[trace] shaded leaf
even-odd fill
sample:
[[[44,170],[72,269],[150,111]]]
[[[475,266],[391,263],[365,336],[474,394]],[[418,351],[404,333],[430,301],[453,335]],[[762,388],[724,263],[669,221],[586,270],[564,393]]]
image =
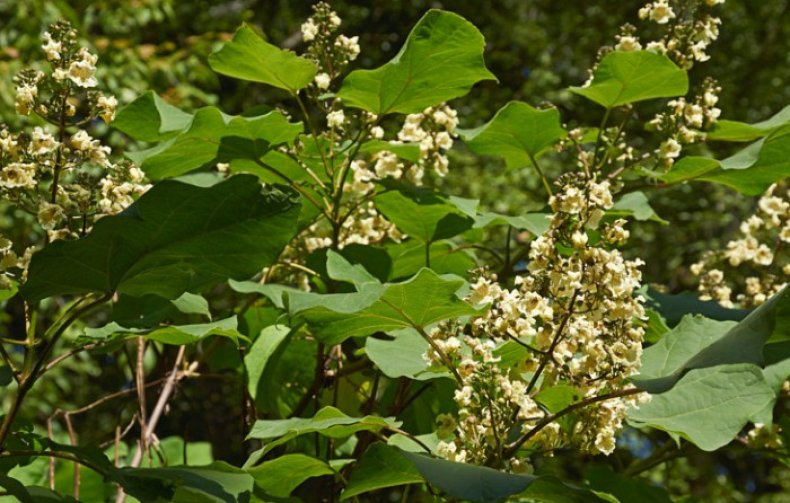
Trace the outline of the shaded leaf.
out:
[[[466,94],[477,81],[496,79],[486,68],[483,60],[484,40],[482,35],[471,23],[454,13],[432,9],[427,12],[413,28],[401,50],[390,62],[374,70],[357,70],[350,73],[344,80],[338,95],[349,106],[360,108],[379,115],[391,113],[413,113]]]
[[[348,484],[342,493],[341,501],[374,490],[406,484],[422,483],[423,479],[413,463],[404,457],[400,449],[380,443],[373,443],[355,465],[351,473]]]
[[[21,288],[22,295],[31,302],[56,295],[117,292],[135,295],[155,294],[165,298],[176,298],[188,290],[198,290],[204,286],[231,278],[240,279],[247,278],[276,260],[285,245],[295,233],[298,208],[291,195],[268,187],[263,193],[255,177],[238,174],[212,187],[202,188],[176,181],[165,181],[155,186],[122,213],[100,219],[87,237],[74,241],[56,241],[33,255],[27,281]]]

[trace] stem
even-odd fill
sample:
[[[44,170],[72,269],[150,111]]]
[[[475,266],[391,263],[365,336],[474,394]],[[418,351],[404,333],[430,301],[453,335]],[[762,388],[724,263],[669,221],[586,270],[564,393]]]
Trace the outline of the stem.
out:
[[[569,320],[573,314],[574,304],[579,291],[577,288],[573,294],[569,303],[568,312],[562,321],[554,337],[550,346],[542,358],[538,368],[529,383],[526,391],[528,395],[536,384],[539,377],[545,368],[555,349],[561,340],[562,334]]]
[[[292,180],[275,168],[265,163],[259,159],[255,159],[256,164],[279,177],[306,199],[322,212],[326,218],[330,219],[330,216],[326,212],[323,206],[317,202],[313,196]]]
[[[597,165],[598,160],[598,156],[602,142],[605,129],[612,109],[611,108],[607,108],[601,122],[596,140],[594,153],[593,160],[591,164],[593,168]],[[589,172],[588,177],[589,179]]]
[[[547,178],[544,174],[539,165],[534,155],[530,152],[527,153],[533,165],[540,176],[544,187],[549,197],[553,196],[552,189],[551,191],[550,185]]]
[[[15,398],[0,427],[0,452],[2,452],[5,442],[10,432],[11,425],[19,412],[22,403],[27,393],[31,390],[51,352],[58,341],[65,331],[73,322],[110,299],[111,295],[108,294],[101,297],[79,307],[74,307],[63,322],[59,324],[52,335],[46,343],[39,357],[33,365],[29,372],[24,371],[19,381],[19,387]]]
[[[50,203],[55,204],[57,196],[57,191],[59,182],[59,178],[62,167],[62,163],[65,135],[66,107],[68,96],[68,92],[63,92],[62,97],[60,111],[59,123],[58,125],[59,129],[58,138],[59,144],[56,156],[56,160],[53,173],[53,179],[50,198]]]
[[[628,396],[643,392],[643,391],[637,388],[629,388],[602,395],[591,397],[575,403],[561,410],[556,413],[546,417],[539,422],[531,429],[514,442],[507,446],[503,453],[505,458],[511,457],[521,446],[545,427],[561,417],[592,404],[610,399]]]
[[[318,137],[317,131],[313,125],[308,112],[304,103],[297,90],[293,95],[304,117],[315,143],[317,149],[320,153],[326,174],[331,177],[329,167],[329,163],[321,147]]]

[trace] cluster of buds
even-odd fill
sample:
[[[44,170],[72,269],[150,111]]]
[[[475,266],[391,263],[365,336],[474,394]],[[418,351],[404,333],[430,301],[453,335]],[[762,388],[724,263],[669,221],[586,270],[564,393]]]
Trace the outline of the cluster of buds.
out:
[[[350,37],[337,33],[342,21],[335,11],[325,2],[319,2],[313,6],[313,16],[301,25],[302,39],[308,43],[307,56],[315,62],[319,69],[313,83],[317,90],[324,91],[328,89],[335,78],[340,75],[350,62],[355,60],[361,52],[357,36]]]

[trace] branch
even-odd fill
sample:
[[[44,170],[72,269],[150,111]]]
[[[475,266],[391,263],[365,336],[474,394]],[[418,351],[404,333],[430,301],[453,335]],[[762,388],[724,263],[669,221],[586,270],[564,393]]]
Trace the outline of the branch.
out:
[[[535,435],[542,429],[558,419],[570,413],[595,403],[615,398],[624,397],[644,392],[637,388],[629,388],[585,399],[575,403],[561,410],[556,413],[546,417],[539,422],[531,429],[514,442],[507,446],[504,452],[504,458],[511,457],[522,445]]]

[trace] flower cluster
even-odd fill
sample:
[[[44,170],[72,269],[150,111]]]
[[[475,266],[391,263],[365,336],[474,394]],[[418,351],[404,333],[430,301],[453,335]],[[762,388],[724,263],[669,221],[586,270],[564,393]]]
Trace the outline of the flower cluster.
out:
[[[415,162],[409,162],[390,150],[382,150],[372,155],[369,160],[360,159],[352,161],[351,168],[353,175],[351,187],[354,192],[365,194],[373,189],[375,181],[387,178],[408,180],[412,184],[421,185],[424,177],[426,168],[433,169],[438,176],[446,176],[449,164],[446,153],[454,144],[454,132],[458,123],[457,112],[445,104],[437,107],[429,107],[421,113],[408,115],[396,139],[390,142],[393,148],[403,145],[416,144],[419,148],[419,153]],[[382,127],[374,126],[370,133],[371,139],[380,140],[385,136]]]
[[[646,49],[666,54],[683,68],[688,69],[692,67],[695,62],[703,62],[708,60],[709,56],[706,51],[709,45],[718,38],[721,20],[717,17],[711,15],[698,6],[685,3],[682,9],[688,11],[682,16],[677,15],[675,10],[680,2],[676,0],[656,0],[641,8],[639,12],[640,19],[653,21],[658,24],[667,26],[666,35],[660,39],[652,42],[647,45]],[[703,2],[709,7],[724,3],[724,0],[707,0]]]
[[[726,307],[733,307],[736,303],[743,307],[753,307],[761,304],[784,287],[790,274],[790,188],[786,182],[772,185],[758,201],[756,212],[740,225],[739,237],[729,242],[725,250],[707,253],[702,260],[691,266],[691,272],[700,278],[699,290],[703,300],[714,300]],[[732,277],[740,273],[744,275],[743,286],[736,294],[733,290],[736,285]]]
[[[350,62],[355,60],[361,52],[357,36],[349,37],[345,35],[336,33],[342,22],[341,18],[331,8],[327,2],[319,2],[313,6],[314,15],[301,25],[302,39],[309,44],[307,52],[307,56],[315,62],[319,69],[313,83],[316,89],[323,91],[328,89],[335,78],[340,75]]]
[[[433,343],[426,356],[431,363],[455,367],[464,381],[455,397],[460,409],[454,437],[441,444],[440,452],[454,460],[491,461],[514,426],[517,422],[527,432],[546,416],[546,409],[540,405],[540,389],[567,385],[578,397],[585,398],[625,388],[625,378],[638,371],[644,332],[637,320],[644,317],[643,298],[634,295],[641,282],[640,260],[628,261],[614,247],[629,238],[622,219],[604,223],[605,211],[614,205],[608,181],[599,182],[582,175],[565,175],[563,190],[550,198],[553,215],[549,232],[532,241],[529,254],[528,275],[516,277],[514,289],[503,288],[493,277],[480,277],[472,287],[468,299],[471,303],[491,305],[485,316],[474,319],[466,328],[443,323],[430,333]],[[615,434],[621,428],[626,406],[625,398],[607,401],[583,409],[576,424],[562,426],[557,422],[548,423],[523,446],[527,451],[548,453],[561,446],[574,445],[585,451],[608,454],[613,451]],[[525,349],[517,365],[502,369],[497,353],[505,344],[518,345]],[[528,465],[526,460],[512,459],[511,470]],[[601,237],[594,243],[590,237],[592,229]]]
[[[50,65],[49,73],[26,68],[16,76],[16,109],[21,115],[35,113],[45,120],[46,124],[34,127],[29,131],[15,133],[0,125],[0,196],[34,216],[51,241],[85,234],[96,218],[121,211],[148,187],[140,170],[127,163],[114,164],[110,159],[110,149],[83,129],[97,119],[110,122],[115,116],[116,99],[93,89],[97,84],[95,77],[97,57],[84,48],[77,47],[75,31],[65,22],[53,24],[43,36],[42,48]],[[12,268],[25,269],[26,261],[16,261],[10,247],[3,252],[3,272]]]

